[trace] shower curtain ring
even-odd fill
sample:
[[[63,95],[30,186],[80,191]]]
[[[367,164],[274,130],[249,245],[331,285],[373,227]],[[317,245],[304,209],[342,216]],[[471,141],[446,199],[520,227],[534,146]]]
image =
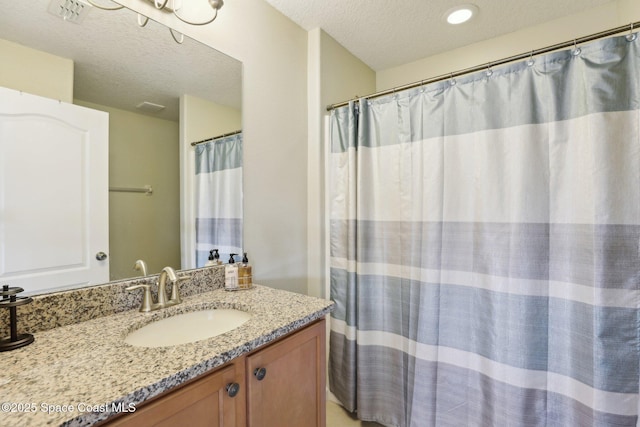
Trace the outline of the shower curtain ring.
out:
[[[491,68],[491,63],[490,61],[487,65],[487,68],[485,72],[486,76],[489,77],[493,74],[493,72]]]
[[[574,39],[574,50],[572,51],[572,55],[575,56],[576,56],[580,55],[581,51],[581,47],[580,49],[577,45],[577,39]]]
[[[453,73],[450,73],[450,85],[452,86],[456,85],[456,80],[454,78]]]
[[[529,58],[526,63],[526,65],[530,67],[533,66],[535,61],[534,62],[533,55],[534,51],[532,50],[530,53]]]
[[[630,33],[625,37],[627,41],[631,42],[636,40],[637,36],[637,33],[633,33],[634,25],[634,24],[632,21],[630,24]]]

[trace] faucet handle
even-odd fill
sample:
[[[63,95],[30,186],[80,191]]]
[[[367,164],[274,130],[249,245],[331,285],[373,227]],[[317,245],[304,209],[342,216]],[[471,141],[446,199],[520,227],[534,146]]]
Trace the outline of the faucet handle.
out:
[[[179,304],[182,302],[181,296],[179,290],[179,284],[180,282],[191,278],[191,276],[185,276],[177,278],[178,279],[173,282],[171,289],[171,293],[169,301],[172,305]]]
[[[157,285],[157,305],[161,308],[165,306],[167,302],[166,280],[167,279],[163,278],[158,280]]]
[[[171,294],[169,300],[169,302],[173,305],[178,304],[182,302],[181,296],[179,291],[178,286],[179,281],[177,281],[172,284]]]
[[[147,284],[140,284],[132,286],[126,288],[127,291],[132,291],[141,288],[143,289],[143,293],[142,302],[139,311],[142,312],[148,312],[152,310],[152,299],[150,290],[151,286]]]

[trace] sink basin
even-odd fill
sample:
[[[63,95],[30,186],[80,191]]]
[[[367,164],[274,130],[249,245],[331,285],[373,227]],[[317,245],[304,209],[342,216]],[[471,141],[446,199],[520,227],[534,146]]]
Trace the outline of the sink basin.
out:
[[[132,346],[145,347],[162,347],[190,343],[219,335],[232,330],[243,324],[251,318],[251,314],[236,309],[211,309],[185,313],[159,320],[149,324],[128,334],[124,341]]]

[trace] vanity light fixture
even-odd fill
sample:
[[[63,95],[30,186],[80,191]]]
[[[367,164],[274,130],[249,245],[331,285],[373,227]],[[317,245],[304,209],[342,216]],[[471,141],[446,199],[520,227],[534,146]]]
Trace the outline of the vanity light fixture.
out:
[[[94,7],[104,10],[118,10],[123,8],[125,7],[121,5],[110,0],[103,1],[101,0],[85,0],[87,3]]]
[[[198,26],[206,25],[214,21],[217,17],[218,11],[224,4],[223,0],[143,0],[153,4],[159,10],[172,14],[181,21],[188,24]],[[118,10],[125,7],[111,0],[84,0],[90,5],[103,10]],[[196,21],[186,17],[181,10],[184,10],[183,5],[185,1],[189,1],[191,9],[190,15],[195,15],[202,14],[207,16],[204,20]],[[180,33],[170,28],[170,32],[173,38],[177,43],[181,44],[185,37]],[[138,25],[143,28],[147,23],[149,18],[138,13]],[[207,3],[213,11],[213,15],[209,10]],[[59,0],[62,1],[71,1],[69,0]]]
[[[473,4],[463,4],[465,5],[460,5],[448,10],[444,15],[444,19],[450,24],[455,25],[463,23],[468,21],[477,14],[479,10],[477,6]]]
[[[186,17],[179,11],[183,9],[183,2],[187,0],[143,0],[154,4],[157,10],[163,10],[174,14],[179,20],[188,24],[197,26],[206,25],[214,21],[217,17],[218,10],[222,7],[224,3],[223,0],[188,0],[190,4],[195,4],[199,7],[198,12],[200,12],[203,7],[207,2],[213,11],[213,14],[201,21],[194,21]],[[101,0],[85,0],[90,4],[95,7],[105,10],[117,10],[123,8],[123,6],[109,0],[108,1],[109,5],[100,4]]]
[[[213,15],[209,16],[204,20],[199,22],[195,21],[192,21],[184,16],[179,12],[183,7],[183,0],[146,0],[153,3],[158,10],[170,10],[181,21],[191,25],[206,25],[212,22],[216,19],[218,11],[223,5],[223,0],[199,0],[197,1],[191,0],[191,3],[199,3],[200,6],[207,2],[213,11]]]

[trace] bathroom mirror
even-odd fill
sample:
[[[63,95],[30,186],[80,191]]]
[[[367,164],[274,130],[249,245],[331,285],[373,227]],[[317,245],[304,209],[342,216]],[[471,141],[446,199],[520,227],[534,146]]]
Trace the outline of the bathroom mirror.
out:
[[[149,274],[154,274],[167,264],[180,269],[180,182],[179,150],[180,138],[184,134],[180,122],[180,98],[192,97],[222,114],[210,116],[196,133],[203,139],[238,130],[241,126],[242,63],[185,36],[182,44],[178,44],[168,28],[151,20],[143,27],[138,26],[138,14],[125,8],[115,11],[106,11],[87,6],[83,7],[87,13],[77,22],[63,19],[53,13],[66,0],[7,1],[0,16],[0,39],[61,57],[73,60],[73,104],[110,112],[109,169],[109,239],[110,281],[141,275],[132,268],[137,259],[146,260]],[[151,193],[119,191],[125,189],[144,190],[147,185],[152,189]],[[157,105],[165,107],[156,112]]]

